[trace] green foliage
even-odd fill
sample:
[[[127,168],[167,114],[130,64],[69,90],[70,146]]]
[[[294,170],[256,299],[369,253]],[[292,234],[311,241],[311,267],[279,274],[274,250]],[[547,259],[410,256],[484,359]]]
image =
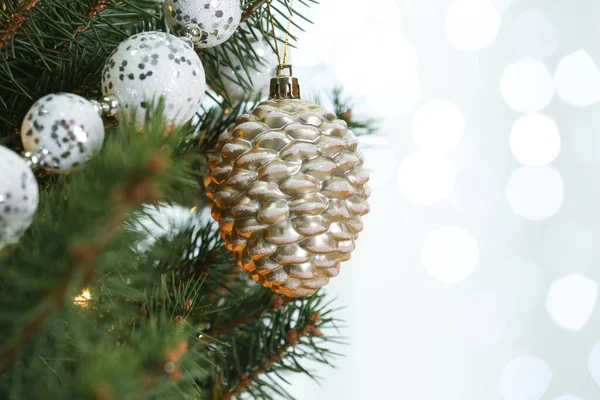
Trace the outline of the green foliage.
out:
[[[131,399],[171,399],[290,398],[281,379],[284,373],[312,373],[302,366],[307,359],[329,364],[335,355],[326,349],[328,342],[337,340],[335,311],[324,292],[307,299],[285,299],[261,287],[236,267],[231,255],[224,247],[214,223],[208,222],[203,186],[208,155],[222,131],[241,114],[254,108],[259,99],[244,99],[233,104],[224,90],[222,68],[235,69],[235,82],[245,88],[251,88],[250,72],[260,61],[252,46],[255,40],[272,37],[263,1],[243,0],[245,20],[233,38],[222,46],[200,52],[210,86],[224,98],[201,112],[195,122],[173,130],[162,120],[162,103],[158,103],[141,130],[132,122],[107,121],[107,138],[101,153],[84,167],[69,175],[40,175],[41,201],[35,220],[19,244],[0,251],[0,398],[10,400],[49,399],[106,400]],[[100,71],[107,56],[124,38],[143,30],[165,30],[161,3],[153,0],[0,0],[0,143],[20,152],[18,130],[23,116],[36,99],[50,92],[74,92],[92,99],[99,96]],[[307,23],[301,11],[316,1],[298,0],[292,11],[288,0],[273,1],[277,36],[285,34],[290,9],[295,15],[293,25]],[[154,209],[177,203],[200,212],[190,213],[184,226],[156,221]],[[342,115],[352,107],[338,92],[334,97],[337,114]],[[149,222],[167,228],[167,232],[147,227]]]
[[[164,30],[160,3],[152,0],[39,0],[18,1],[12,0],[3,2],[0,8],[0,36],[2,45],[0,52],[0,141],[19,129],[21,120],[33,102],[46,94],[56,92],[74,92],[91,97],[98,96],[101,69],[108,55],[121,41],[133,34],[143,30]],[[14,34],[11,29],[19,19],[18,29]],[[100,9],[94,15],[93,9]]]
[[[219,398],[214,393],[225,394],[238,384],[243,375],[264,368],[264,363],[284,345],[287,332],[304,327],[309,317],[317,312],[328,315],[322,295],[274,306],[275,295],[253,282],[235,267],[230,254],[223,246],[214,226],[201,215],[190,214],[190,226],[181,231],[159,236],[150,248],[141,245],[147,236],[134,229],[150,214],[148,208],[140,208],[142,203],[167,201],[181,197],[181,192],[197,192],[188,159],[178,155],[177,148],[185,141],[191,127],[177,129],[168,136],[159,111],[139,133],[133,124],[122,123],[110,131],[102,153],[84,168],[49,185],[33,225],[19,245],[4,252],[0,270],[0,329],[4,333],[0,351],[0,362],[6,373],[0,379],[0,398],[121,399],[141,398],[157,399]],[[286,354],[263,372],[284,370],[298,372],[302,348],[312,348],[305,354],[316,355],[316,340],[306,336],[299,342],[295,353]],[[274,384],[257,379],[248,390],[263,393],[263,399],[282,389]],[[91,300],[75,300],[84,288],[89,288]],[[326,326],[335,321],[325,316],[318,324]],[[176,354],[182,340],[190,347]],[[127,221],[119,225],[119,218]]]

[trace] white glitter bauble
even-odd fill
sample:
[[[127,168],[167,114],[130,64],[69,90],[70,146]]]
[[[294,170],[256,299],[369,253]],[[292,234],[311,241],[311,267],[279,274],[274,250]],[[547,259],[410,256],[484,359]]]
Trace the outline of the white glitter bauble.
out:
[[[166,21],[169,26],[174,32],[179,32],[186,24],[196,24],[202,31],[200,39],[196,46],[202,48],[208,48],[216,46],[228,40],[235,32],[241,20],[242,11],[239,0],[167,0],[165,3],[165,13]]]
[[[230,59],[234,65],[234,68],[226,67],[222,68],[221,71],[224,88],[231,100],[236,101],[245,96],[262,94],[268,96],[271,77],[275,76],[277,61],[277,56],[267,41],[263,39],[258,40],[251,40],[253,50],[260,59],[258,62],[255,58],[242,61],[234,54],[230,54]],[[235,71],[245,80],[249,79],[243,67],[243,62],[247,65],[251,81],[247,83],[251,84],[251,90],[245,89],[239,85]]]
[[[15,243],[30,225],[34,214],[38,205],[38,184],[31,170],[25,161],[14,152],[4,147],[0,146],[0,249],[9,244]]]
[[[142,125],[149,105],[165,96],[165,118],[170,122],[180,125],[190,120],[199,109],[206,88],[205,73],[202,63],[195,51],[182,40],[172,35],[162,32],[144,32],[133,36],[122,42],[108,60],[102,73],[102,91],[104,95],[115,95],[119,100],[121,108],[126,114],[136,112],[138,125]]]
[[[90,102],[84,98],[73,94],[65,93],[45,95],[33,104],[22,123],[21,134],[23,145],[26,151],[39,155],[41,160],[41,166],[48,170],[59,172],[68,172],[87,161],[102,149],[104,137],[104,128],[102,120]]]

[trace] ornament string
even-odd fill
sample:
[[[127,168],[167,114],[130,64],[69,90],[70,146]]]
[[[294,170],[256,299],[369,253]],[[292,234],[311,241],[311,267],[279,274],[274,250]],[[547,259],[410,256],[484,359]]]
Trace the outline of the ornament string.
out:
[[[283,54],[283,59],[279,50],[278,41],[276,33],[275,19],[274,19],[271,6],[271,0],[266,0],[267,6],[268,15],[271,23],[275,49],[278,61],[279,70],[282,70],[287,63],[287,57],[289,46],[289,41],[290,35],[289,33],[293,16],[293,0],[291,0],[289,7],[286,0],[286,6],[289,12],[289,16],[287,25],[285,42]]]

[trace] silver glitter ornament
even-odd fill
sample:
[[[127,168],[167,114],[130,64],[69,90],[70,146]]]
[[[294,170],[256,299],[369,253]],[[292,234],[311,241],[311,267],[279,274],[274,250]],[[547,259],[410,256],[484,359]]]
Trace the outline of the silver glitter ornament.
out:
[[[88,161],[102,148],[104,137],[104,128],[102,120],[93,104],[84,98],[70,93],[58,93],[44,96],[34,103],[26,115],[21,128],[21,136],[24,148],[33,158],[37,159],[41,167],[54,172],[68,172]]]
[[[164,5],[165,9],[165,17],[167,24],[175,34],[189,36],[193,43],[200,48],[208,48],[216,46],[228,40],[235,32],[241,20],[242,11],[239,0],[167,0]]]
[[[38,184],[31,170],[25,161],[14,152],[4,147],[0,146],[0,249],[9,244],[15,243],[30,225],[38,205]]]
[[[122,42],[106,62],[102,75],[102,91],[104,96],[116,96],[121,111],[117,113],[117,118],[131,114],[135,111],[138,125],[142,126],[149,106],[163,96],[165,103],[164,116],[169,122],[180,125],[191,119],[199,109],[206,90],[205,72],[202,63],[195,51],[181,39],[165,32],[145,32],[135,35]]]
[[[366,183],[370,177],[363,167],[363,158],[357,150],[358,142],[345,123],[317,104],[299,99],[298,79],[291,76],[278,76],[271,81],[271,100],[262,102],[251,113],[240,116],[219,139],[216,151],[209,161],[210,173],[207,194],[213,201],[213,217],[219,224],[221,234],[227,248],[233,252],[237,264],[247,271],[253,279],[276,292],[292,297],[311,295],[340,272],[340,263],[349,259],[362,225],[361,217],[369,211],[368,198],[370,192]]]

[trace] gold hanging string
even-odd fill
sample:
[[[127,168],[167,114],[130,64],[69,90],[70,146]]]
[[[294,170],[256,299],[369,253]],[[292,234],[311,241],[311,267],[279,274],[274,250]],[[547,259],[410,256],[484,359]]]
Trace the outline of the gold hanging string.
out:
[[[287,57],[289,45],[289,39],[290,37],[289,32],[291,27],[291,23],[293,16],[293,0],[291,0],[289,7],[286,3],[286,5],[289,11],[288,26],[287,24],[286,36],[283,55],[283,60],[279,49],[277,36],[276,34],[275,19],[274,19],[271,7],[271,0],[266,0],[267,5],[267,9],[271,24],[276,54],[278,60],[279,70],[282,70],[287,63]]]
[[[283,64],[283,65],[287,65],[287,58],[289,46],[289,41],[290,35],[289,33],[293,16],[293,4],[294,0],[291,0],[290,4],[288,8],[290,14],[288,20],[287,28],[286,33],[286,37],[284,49]]]

